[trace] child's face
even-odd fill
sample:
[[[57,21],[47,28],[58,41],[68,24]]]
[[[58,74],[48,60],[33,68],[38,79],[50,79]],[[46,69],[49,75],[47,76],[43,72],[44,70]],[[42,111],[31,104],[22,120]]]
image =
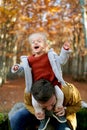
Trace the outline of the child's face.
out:
[[[31,46],[32,52],[35,54],[42,54],[44,52],[46,45],[44,39],[40,36],[36,38],[34,38],[32,39]]]

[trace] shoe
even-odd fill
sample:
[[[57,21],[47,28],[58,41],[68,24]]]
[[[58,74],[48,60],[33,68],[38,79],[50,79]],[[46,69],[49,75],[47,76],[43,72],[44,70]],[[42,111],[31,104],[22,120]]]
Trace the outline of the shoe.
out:
[[[45,110],[45,113],[46,117],[52,117],[53,113],[53,111],[51,111]]]
[[[61,123],[65,123],[67,121],[65,117],[63,116],[56,116],[54,113],[53,116],[57,121]]]
[[[39,124],[38,130],[45,130],[50,120],[50,117],[49,117],[47,118],[46,118],[40,121],[40,126]]]

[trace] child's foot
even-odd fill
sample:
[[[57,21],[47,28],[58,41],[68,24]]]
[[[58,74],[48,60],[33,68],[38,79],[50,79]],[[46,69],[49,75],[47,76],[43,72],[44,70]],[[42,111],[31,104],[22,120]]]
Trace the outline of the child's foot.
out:
[[[40,121],[40,126],[39,124],[38,130],[45,130],[50,120],[50,117],[49,117],[47,118],[46,118]]]
[[[65,123],[67,121],[65,117],[63,116],[56,116],[54,113],[53,116],[57,121],[61,123]]]

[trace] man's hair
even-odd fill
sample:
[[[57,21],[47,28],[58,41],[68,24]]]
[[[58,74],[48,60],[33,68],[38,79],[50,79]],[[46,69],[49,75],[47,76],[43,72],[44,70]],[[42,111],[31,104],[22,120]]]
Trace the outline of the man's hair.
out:
[[[43,102],[43,103],[49,100],[52,96],[53,95],[55,94],[55,89],[51,83],[51,82],[48,81],[44,79],[41,79],[37,81],[32,85],[31,89],[31,93],[36,100],[39,101]]]

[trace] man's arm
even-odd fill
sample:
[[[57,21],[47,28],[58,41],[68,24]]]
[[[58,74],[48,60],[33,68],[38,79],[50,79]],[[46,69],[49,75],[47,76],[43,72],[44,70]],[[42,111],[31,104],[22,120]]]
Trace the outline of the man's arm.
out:
[[[72,84],[66,83],[68,85],[64,87],[63,86],[62,90],[64,93],[64,105],[66,109],[65,108],[66,114],[66,115],[70,115],[70,114],[78,112],[81,108],[81,100],[82,102],[81,96],[77,88]]]
[[[34,109],[32,105],[31,94],[29,93],[24,92],[24,102],[26,107],[29,111],[30,112],[33,114],[35,114],[35,113]]]

